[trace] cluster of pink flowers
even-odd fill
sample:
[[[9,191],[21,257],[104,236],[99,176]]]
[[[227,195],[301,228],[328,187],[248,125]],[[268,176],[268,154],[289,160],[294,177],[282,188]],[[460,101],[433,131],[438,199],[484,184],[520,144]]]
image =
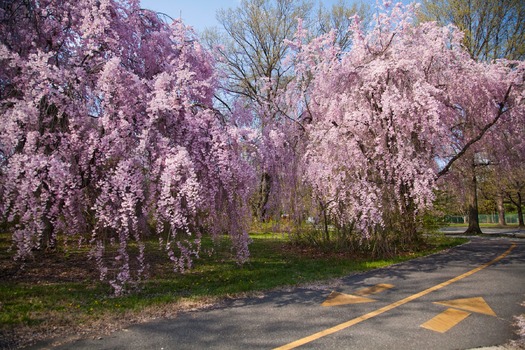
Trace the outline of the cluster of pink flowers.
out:
[[[53,248],[60,236],[87,236],[81,241],[91,243],[93,261],[99,266],[101,279],[109,280],[117,294],[122,293],[127,283],[142,278],[147,264],[144,237],[155,234],[161,238],[176,271],[192,266],[192,259],[199,254],[201,235],[230,233],[240,264],[248,259],[248,239],[243,204],[247,201],[249,173],[244,172],[235,127],[224,124],[211,107],[216,84],[212,57],[200,46],[191,30],[178,21],[170,25],[160,20],[155,13],[140,8],[139,1],[10,1],[2,10],[0,54],[0,93],[2,122],[0,128],[0,173],[1,213],[11,225],[18,258],[26,258],[34,249]],[[133,240],[138,246],[138,253],[133,253],[129,245]],[[107,249],[107,242],[114,242],[116,249]]]
[[[305,178],[312,188],[315,196],[323,203],[327,203],[330,215],[340,227],[349,223],[366,237],[382,232],[394,230],[392,220],[415,224],[406,226],[408,235],[416,233],[415,216],[432,205],[438,178],[442,174],[440,164],[455,161],[454,156],[474,145],[473,141],[496,122],[505,123],[502,107],[517,106],[523,83],[516,83],[515,75],[523,77],[523,61],[510,65],[506,62],[480,63],[473,60],[461,46],[461,33],[453,27],[441,27],[434,23],[425,23],[417,25],[413,23],[414,5],[406,7],[400,3],[390,8],[388,2],[375,17],[373,29],[365,31],[358,18],[354,18],[352,48],[347,52],[340,51],[334,43],[332,33],[307,42],[307,34],[300,29],[291,45],[295,51],[290,59],[297,75],[284,93],[286,101],[307,101],[296,114],[306,113],[311,116],[304,137],[305,151],[302,157]],[[513,114],[520,113],[523,120],[523,110],[514,109]]]

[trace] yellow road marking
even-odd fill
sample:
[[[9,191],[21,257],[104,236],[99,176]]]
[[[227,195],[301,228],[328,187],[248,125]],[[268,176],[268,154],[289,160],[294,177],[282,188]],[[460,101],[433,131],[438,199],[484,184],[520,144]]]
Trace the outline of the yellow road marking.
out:
[[[390,284],[377,284],[377,285],[359,290],[354,294],[360,296],[365,296],[379,293],[383,291],[394,287],[394,285]]]
[[[447,306],[478,313],[494,316],[496,316],[495,312],[492,309],[485,301],[482,297],[478,297],[474,298],[458,299],[454,300],[439,302],[435,302],[433,303]]]
[[[470,276],[497,262],[505,257],[517,246],[513,242],[512,245],[502,254],[491,261],[467,272],[434,286],[415,294],[361,316],[335,326],[300,339],[290,343],[274,349],[275,350],[279,350],[292,349],[323,337],[337,332],[374,317],[398,307],[449,285],[460,280]]]
[[[470,315],[470,313],[465,311],[449,308],[428,321],[421,325],[421,327],[437,332],[444,333],[453,327],[461,321]]]
[[[383,291],[387,289],[393,288],[394,286],[390,284],[378,284],[374,286],[361,289],[356,292],[355,295],[350,294],[346,294],[333,291],[321,305],[324,306],[332,306],[352,304],[373,302],[376,300],[364,297],[372,294],[376,294]]]
[[[324,306],[333,306],[351,304],[363,303],[374,302],[375,300],[363,297],[348,294],[340,293],[333,291],[321,305]]]

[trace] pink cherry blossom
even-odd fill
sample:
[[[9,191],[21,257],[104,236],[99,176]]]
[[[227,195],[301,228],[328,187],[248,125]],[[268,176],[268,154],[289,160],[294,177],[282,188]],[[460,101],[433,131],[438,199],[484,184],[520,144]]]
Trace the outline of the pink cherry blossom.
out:
[[[314,198],[325,206],[337,227],[353,227],[365,237],[397,234],[405,238],[415,237],[418,230],[417,215],[432,205],[438,178],[449,169],[439,167],[438,162],[449,166],[485,136],[484,132],[496,123],[504,123],[511,114],[504,111],[515,107],[523,88],[523,62],[515,63],[513,67],[499,63],[480,63],[471,59],[461,45],[461,33],[454,27],[440,27],[433,23],[416,24],[412,21],[414,6],[392,5],[385,3],[375,17],[375,22],[371,30],[365,30],[356,17],[352,26],[353,40],[351,48],[347,53],[338,49],[329,34],[307,42],[305,31],[298,31],[296,39],[290,44],[295,53],[288,60],[297,74],[281,97],[294,116],[308,115],[301,141],[304,146],[300,168],[306,181],[312,188]]]
[[[108,280],[118,294],[124,292],[127,284],[142,278],[146,272],[145,237],[159,235],[176,271],[192,267],[192,260],[199,255],[201,236],[229,234],[239,262],[244,263],[249,255],[245,205],[251,176],[239,154],[240,150],[237,127],[224,122],[212,107],[216,82],[213,59],[201,46],[190,28],[178,21],[168,25],[150,11],[141,9],[138,1],[44,1],[13,1],[2,5],[0,56],[0,94],[2,122],[0,126],[0,174],[1,212],[11,225],[19,259],[25,259],[34,249],[53,248],[60,236],[79,236],[92,247],[90,257],[99,266],[101,279]],[[131,253],[129,241],[138,243],[139,253]],[[116,251],[106,249],[106,242],[116,242]]]

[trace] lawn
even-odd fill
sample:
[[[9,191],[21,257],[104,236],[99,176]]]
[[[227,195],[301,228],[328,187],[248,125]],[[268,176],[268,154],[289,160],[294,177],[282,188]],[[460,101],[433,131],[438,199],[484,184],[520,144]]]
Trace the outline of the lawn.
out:
[[[250,246],[251,256],[250,262],[241,267],[237,265],[225,241],[213,247],[211,241],[203,242],[204,250],[209,252],[196,261],[194,269],[184,274],[172,272],[163,252],[154,249],[155,241],[148,242],[150,254],[151,278],[132,287],[127,295],[115,298],[107,285],[98,281],[98,275],[93,263],[85,259],[85,251],[62,251],[52,254],[38,254],[21,269],[19,264],[12,261],[9,236],[5,234],[0,235],[0,347],[2,347],[2,338],[25,344],[32,340],[61,336],[84,335],[110,331],[133,323],[159,317],[173,317],[178,311],[211,306],[226,298],[246,295],[284,286],[291,286],[343,276],[352,273],[386,266],[427,254],[464,242],[460,239],[451,239],[438,235],[420,252],[407,252],[396,258],[375,260],[342,252],[336,253],[320,252],[292,245],[286,235],[261,233],[251,235],[253,242]]]

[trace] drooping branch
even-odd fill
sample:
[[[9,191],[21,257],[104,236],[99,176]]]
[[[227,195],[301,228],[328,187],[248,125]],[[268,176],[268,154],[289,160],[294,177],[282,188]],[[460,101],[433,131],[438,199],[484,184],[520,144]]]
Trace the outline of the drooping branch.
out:
[[[501,117],[506,111],[505,106],[510,94],[513,85],[510,85],[507,90],[505,95],[503,101],[499,103],[498,111],[494,119],[483,127],[480,131],[478,135],[465,144],[461,150],[453,157],[451,158],[442,170],[438,172],[436,178],[439,178],[444,175],[448,173],[453,164],[465,154],[470,148],[474,144],[483,138],[486,133],[492,126],[496,124]]]

